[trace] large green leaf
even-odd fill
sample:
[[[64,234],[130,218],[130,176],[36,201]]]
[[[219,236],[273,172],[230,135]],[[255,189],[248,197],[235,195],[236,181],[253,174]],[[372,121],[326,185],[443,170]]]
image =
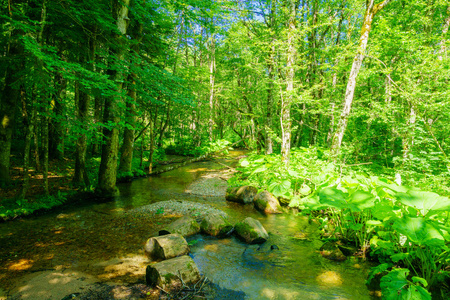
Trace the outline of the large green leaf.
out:
[[[396,217],[396,215],[394,211],[394,206],[392,202],[390,200],[382,199],[382,200],[376,203],[375,204],[371,211],[372,211],[373,218],[374,217],[379,220],[384,221],[388,219]]]
[[[340,209],[349,209],[354,212],[359,212],[367,208],[373,207],[375,199],[371,193],[360,190],[356,191],[350,195],[334,187],[328,187],[323,189],[319,192],[320,202],[323,204],[331,206]]]
[[[426,220],[421,217],[405,217],[395,221],[393,227],[396,231],[406,236],[410,242],[414,243],[420,246],[426,245],[427,246],[445,246],[445,239],[440,231],[431,220]]]
[[[281,182],[274,182],[268,187],[268,191],[272,193],[277,197],[284,196],[290,191],[291,183],[289,180],[284,180]]]
[[[377,184],[392,191],[399,193],[400,192],[407,192],[409,189],[410,188],[400,185],[395,184],[397,183],[389,183],[386,179],[380,178],[379,178],[377,182]]]
[[[420,286],[415,286],[413,285],[409,287],[405,296],[403,299],[408,300],[431,300],[431,294],[424,288]]]
[[[410,190],[405,193],[401,192],[396,194],[398,200],[405,205],[418,209],[423,216],[434,213],[437,211],[444,211],[450,209],[450,198],[444,197],[432,192]]]
[[[407,269],[393,268],[388,274],[382,277],[380,285],[384,299],[392,300],[397,299],[405,299],[407,292],[407,288],[408,282],[406,278],[410,271]]]
[[[348,204],[346,200],[348,196],[345,193],[338,189],[334,187],[329,187],[322,189],[319,193],[320,203],[334,207],[339,209],[343,209],[348,208]]]
[[[370,208],[374,206],[375,198],[371,193],[365,191],[359,190],[350,195],[348,199],[348,204],[351,210],[357,212],[361,211],[365,209]]]

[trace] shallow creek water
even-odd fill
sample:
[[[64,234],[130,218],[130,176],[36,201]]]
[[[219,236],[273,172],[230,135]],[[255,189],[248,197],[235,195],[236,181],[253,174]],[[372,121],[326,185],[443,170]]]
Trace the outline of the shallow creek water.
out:
[[[321,257],[318,251],[323,242],[314,238],[315,227],[309,224],[306,218],[296,216],[291,212],[280,215],[264,216],[251,207],[226,202],[224,196],[216,197],[187,194],[186,190],[190,184],[210,172],[223,169],[223,165],[212,162],[199,162],[153,177],[140,179],[119,186],[122,195],[113,201],[105,203],[84,203],[47,214],[0,224],[0,300],[13,295],[18,299],[61,299],[67,294],[88,289],[93,282],[102,282],[118,284],[138,283],[143,281],[147,261],[142,249],[146,239],[179,216],[173,215],[144,216],[140,214],[129,214],[130,210],[156,202],[170,199],[202,202],[224,211],[236,222],[248,216],[258,219],[270,234],[269,241],[262,245],[247,245],[234,238],[217,239],[199,235],[188,238],[191,244],[191,255],[202,273],[219,288],[214,299],[371,299],[364,283],[369,267],[363,263],[348,259],[345,263],[331,262]],[[223,158],[222,163],[231,165],[233,160]],[[314,237],[307,240],[302,238],[305,234]],[[237,156],[243,154],[235,151],[232,155]]]

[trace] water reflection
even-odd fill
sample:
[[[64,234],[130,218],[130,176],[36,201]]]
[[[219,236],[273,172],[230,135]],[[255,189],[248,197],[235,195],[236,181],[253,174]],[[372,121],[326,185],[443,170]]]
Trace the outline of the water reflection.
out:
[[[334,263],[326,261],[316,252],[322,243],[314,238],[315,227],[309,225],[306,219],[289,214],[265,216],[254,210],[252,206],[226,202],[223,197],[206,197],[185,193],[188,186],[208,170],[223,169],[222,165],[211,162],[199,162],[170,172],[120,185],[121,196],[110,202],[67,207],[62,211],[36,217],[0,224],[0,287],[7,290],[17,284],[18,278],[32,272],[43,270],[61,270],[70,269],[96,276],[97,280],[119,280],[125,283],[132,283],[142,279],[146,259],[141,256],[143,244],[151,232],[162,227],[174,218],[155,217],[149,222],[123,213],[130,209],[168,199],[196,201],[209,204],[228,213],[235,222],[249,216],[259,220],[269,232],[271,238],[263,245],[246,245],[233,237],[220,240],[198,235],[189,240],[197,242],[192,247],[192,255],[202,273],[216,284],[216,299],[301,299],[369,299],[368,292],[364,284],[367,271],[362,263],[359,269],[354,268],[355,262]]]

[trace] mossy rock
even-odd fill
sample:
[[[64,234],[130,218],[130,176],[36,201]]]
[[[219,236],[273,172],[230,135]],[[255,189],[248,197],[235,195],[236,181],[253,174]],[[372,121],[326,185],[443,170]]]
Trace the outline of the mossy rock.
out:
[[[227,235],[232,231],[233,227],[233,226],[228,220],[228,218],[218,214],[209,214],[211,215],[206,215],[200,225],[201,230],[206,234],[213,236],[220,237],[218,238],[223,237]]]
[[[187,242],[184,237],[179,234],[168,234],[165,235],[148,239],[144,247],[145,252],[151,259],[156,260],[163,260],[172,258],[188,254],[190,250]]]
[[[247,243],[252,244],[261,244],[265,242],[269,237],[268,233],[259,221],[250,217],[249,217],[244,220],[240,222],[235,225],[235,230],[239,238]]]
[[[257,193],[257,189],[255,187],[249,186],[241,186],[239,187],[229,187],[226,192],[226,200],[243,204],[249,204],[253,203],[254,197],[255,197]]]
[[[161,230],[159,234],[161,235],[169,233],[176,233],[186,237],[196,234],[200,232],[200,226],[197,222],[196,220],[191,217],[188,216],[184,216],[170,224],[165,228]]]
[[[176,290],[182,287],[180,276],[185,284],[195,284],[201,279],[199,271],[194,261],[189,256],[185,255],[156,263],[147,266],[146,271],[146,283],[153,287],[158,286],[167,291],[171,291]]]
[[[279,202],[276,197],[273,196],[270,192],[266,191],[262,191],[255,196],[254,200],[255,208],[265,213],[266,214],[275,214],[282,213],[282,209]]]

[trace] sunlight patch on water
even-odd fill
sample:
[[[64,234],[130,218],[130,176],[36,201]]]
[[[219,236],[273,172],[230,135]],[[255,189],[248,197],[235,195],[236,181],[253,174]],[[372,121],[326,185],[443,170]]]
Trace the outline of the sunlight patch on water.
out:
[[[333,271],[325,271],[317,276],[317,282],[322,286],[332,287],[341,286],[343,282],[342,278],[337,272]]]

